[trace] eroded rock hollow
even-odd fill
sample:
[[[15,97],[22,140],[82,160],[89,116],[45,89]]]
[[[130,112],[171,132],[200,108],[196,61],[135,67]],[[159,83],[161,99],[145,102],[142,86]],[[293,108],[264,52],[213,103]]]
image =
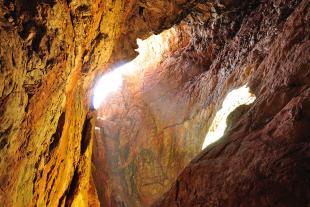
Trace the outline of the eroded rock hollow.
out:
[[[268,1],[196,0],[106,0],[33,0],[2,0],[0,8],[0,166],[0,206],[64,206],[153,207],[228,206],[267,206],[308,207],[310,203],[310,142],[310,41],[309,0],[272,0]],[[218,116],[218,111],[223,110],[231,91],[247,87],[250,101],[242,102],[224,116]],[[218,140],[209,138],[222,124],[226,124]],[[97,103],[93,98],[102,94],[110,88],[110,93]],[[244,94],[234,94],[233,99],[241,98]],[[95,89],[100,81],[103,88]]]

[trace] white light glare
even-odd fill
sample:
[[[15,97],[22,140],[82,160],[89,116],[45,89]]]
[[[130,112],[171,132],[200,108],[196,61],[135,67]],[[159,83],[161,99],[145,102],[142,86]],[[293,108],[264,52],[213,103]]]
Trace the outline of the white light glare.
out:
[[[139,48],[136,50],[140,53],[135,59],[130,62],[125,64],[106,74],[102,76],[96,84],[93,95],[93,105],[95,109],[98,109],[102,103],[106,100],[107,97],[118,91],[121,87],[123,82],[124,76],[130,76],[138,73],[143,70],[152,65],[156,65],[156,63],[160,61],[162,55],[165,51],[169,49],[170,41],[169,43],[170,38],[176,35],[176,32],[173,28],[163,32],[159,35],[151,35],[148,39],[142,40],[138,39],[137,41]]]
[[[252,103],[253,103],[256,98],[255,95],[250,93],[249,88],[245,85],[241,87],[230,92],[226,97],[222,105],[222,108],[217,112],[215,117],[213,121],[205,138],[202,148],[203,149],[205,148],[212,143],[213,143],[222,137],[227,126],[226,125],[226,120],[229,114],[233,111],[239,106],[242,105],[248,105]]]
[[[99,80],[94,89],[93,105],[95,109],[98,109],[99,107],[103,102],[111,93],[119,91],[117,90],[122,86],[123,80],[122,71],[121,69],[117,69],[115,70],[110,72],[102,76]]]

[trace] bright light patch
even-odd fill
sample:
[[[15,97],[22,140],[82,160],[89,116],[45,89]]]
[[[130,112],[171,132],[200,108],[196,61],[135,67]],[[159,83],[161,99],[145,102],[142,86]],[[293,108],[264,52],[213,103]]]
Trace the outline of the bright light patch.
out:
[[[122,74],[120,69],[117,69],[104,75],[100,78],[94,89],[93,105],[95,109],[98,109],[99,107],[107,97],[118,90],[122,85],[123,79]]]
[[[170,38],[176,35],[176,30],[172,28],[165,31],[158,35],[153,35],[148,38],[144,40],[138,39],[137,43],[139,47],[137,50],[139,54],[135,59],[130,62],[125,64],[102,76],[96,84],[94,89],[93,102],[94,109],[98,109],[103,102],[110,96],[119,90],[122,86],[123,80],[127,77],[134,79],[133,76],[137,74],[142,74],[142,71],[160,61],[163,53],[169,49],[170,42]]]
[[[217,112],[215,117],[212,123],[206,136],[203,144],[202,149],[206,148],[209,145],[213,143],[222,137],[227,126],[226,125],[226,120],[229,114],[237,108],[238,106],[243,105],[248,105],[252,103],[256,99],[255,95],[250,93],[249,88],[245,85],[241,87],[230,92],[226,97],[222,105],[222,108]]]

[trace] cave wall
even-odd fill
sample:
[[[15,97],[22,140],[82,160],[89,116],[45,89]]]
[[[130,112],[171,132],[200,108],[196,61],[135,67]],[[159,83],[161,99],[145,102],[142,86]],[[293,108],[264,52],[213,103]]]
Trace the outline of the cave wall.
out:
[[[241,114],[233,116],[232,124],[226,134],[217,142],[211,145],[201,152],[182,172],[168,192],[163,195],[153,206],[287,206],[308,206],[310,201],[309,182],[309,136],[310,118],[309,110],[310,106],[309,39],[309,1],[280,1],[276,0],[257,3],[251,13],[245,17],[239,30],[236,34],[217,55],[210,68],[201,78],[207,82],[217,76],[217,82],[213,90],[201,97],[216,97],[232,85],[246,80],[256,96],[256,101]],[[213,74],[212,78],[209,73]]]
[[[166,42],[150,42],[146,57],[139,57],[133,61],[133,72],[124,76],[123,85],[119,92],[112,93],[98,110],[97,125],[93,156],[94,167],[92,171],[99,195],[100,201],[111,206],[149,206],[164,193],[168,190],[179,174],[184,168],[201,150],[206,133],[216,112],[220,107],[222,101],[229,90],[246,83],[247,75],[238,82],[231,82],[223,89],[219,95],[211,97],[209,95],[217,84],[217,80],[210,73],[208,78],[204,78],[219,51],[224,48],[226,42],[230,40],[239,29],[242,18],[252,10],[252,3],[241,3],[237,9],[235,5],[224,5],[208,3],[198,3],[189,15],[180,24],[160,35],[168,42],[169,49],[163,51],[160,57],[152,48],[156,48],[156,44],[165,44]]]
[[[146,81],[145,90],[133,88],[133,92],[143,92],[138,96],[134,96],[137,100],[151,104],[139,106],[142,112],[138,112],[151,121],[144,131],[138,128],[140,135],[133,138],[141,141],[129,149],[128,155],[115,168],[142,160],[148,175],[152,183],[154,172],[170,174],[167,181],[160,179],[161,187],[156,183],[141,190],[144,180],[143,170],[136,171],[131,168],[125,172],[125,176],[137,175],[123,190],[138,188],[142,191],[124,195],[115,200],[108,170],[102,173],[104,200],[112,206],[123,205],[117,201],[134,194],[132,202],[150,204],[168,189],[179,173],[179,177],[170,190],[153,205],[158,206],[307,206],[309,199],[308,159],[309,155],[309,6],[308,0],[236,1],[210,1],[206,3],[191,1],[114,0],[104,1],[75,0],[71,1],[53,0],[2,0],[0,8],[0,71],[0,205],[8,206],[99,206],[97,191],[91,173],[91,161],[93,134],[97,114],[90,109],[91,89],[95,78],[119,61],[128,61],[136,56],[136,37],[145,38],[152,33],[159,33],[175,24],[190,37],[190,42],[185,41],[166,54],[166,59],[150,71],[150,76],[141,77]],[[248,82],[258,100],[239,117],[235,118],[233,126],[223,139],[206,149],[183,170],[185,166],[196,154],[215,113],[228,92]],[[104,153],[113,150],[113,146],[100,144],[101,139],[95,138],[96,146],[101,149],[100,162],[109,165],[109,161]],[[128,128],[136,129],[140,122],[127,126],[122,124],[118,127],[125,130],[124,136],[118,136],[122,142],[121,147],[127,147]],[[151,89],[155,89],[161,99],[154,99]],[[126,115],[127,119],[136,118],[135,113]],[[155,171],[162,162],[165,168]],[[166,105],[169,112],[160,110]],[[127,94],[128,102],[134,94]],[[173,110],[179,105],[183,106],[177,111]],[[129,110],[117,112],[121,115]],[[100,138],[107,138],[105,133]]]
[[[99,205],[96,196],[96,191],[90,177],[92,145],[95,113],[90,110],[91,89],[95,76],[106,70],[108,66],[120,60],[132,59],[136,54],[134,50],[136,37],[146,37],[152,32],[157,32],[170,27],[188,13],[194,1],[134,1],[115,0],[103,1],[75,0],[71,1],[53,0],[37,0],[33,1],[17,0],[2,0],[0,8],[0,35],[1,39],[0,56],[0,158],[0,202],[2,206],[76,206]]]
[[[274,1],[225,2],[225,5],[204,3],[197,4],[194,10],[176,28],[179,35],[183,35],[184,39],[175,39],[177,47],[165,53],[161,62],[151,67],[142,68],[136,76],[125,79],[125,83],[120,92],[116,93],[98,112],[100,118],[97,122],[98,130],[95,139],[96,144],[93,156],[95,182],[100,190],[100,199],[112,206],[149,206],[157,199],[155,206],[306,206],[309,202],[309,180],[307,175],[309,162],[309,94],[309,3],[305,1]],[[242,108],[242,112],[236,111],[230,115],[229,126],[225,136],[219,141],[200,152],[207,130],[228,92],[245,84],[249,85],[257,99],[251,106]],[[170,187],[173,182],[171,189],[162,196]],[[187,167],[185,166],[198,155]]]

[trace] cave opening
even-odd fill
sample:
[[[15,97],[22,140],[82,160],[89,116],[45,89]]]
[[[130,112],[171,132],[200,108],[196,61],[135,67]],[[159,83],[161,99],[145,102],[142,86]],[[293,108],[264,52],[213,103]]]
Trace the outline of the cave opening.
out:
[[[137,73],[143,73],[151,67],[157,64],[163,57],[164,53],[168,51],[170,47],[170,41],[172,37],[177,35],[177,31],[173,28],[164,31],[159,34],[154,34],[147,38],[143,40],[138,38],[137,41],[138,48],[135,50],[138,52],[138,56],[130,62],[124,64],[120,64],[101,76],[97,81],[94,88],[92,104],[95,109],[99,109],[102,104],[106,103],[108,99],[116,93],[122,88],[124,79],[131,79],[134,81],[137,77]]]
[[[223,102],[221,108],[217,111],[215,116],[209,129],[206,135],[202,146],[202,150],[206,148],[209,145],[215,142],[221,138],[224,134],[226,129],[227,129],[227,119],[232,112],[237,108],[243,105],[248,105],[254,102],[256,98],[254,94],[250,92],[249,88],[246,84],[241,87],[235,89],[228,93]]]

